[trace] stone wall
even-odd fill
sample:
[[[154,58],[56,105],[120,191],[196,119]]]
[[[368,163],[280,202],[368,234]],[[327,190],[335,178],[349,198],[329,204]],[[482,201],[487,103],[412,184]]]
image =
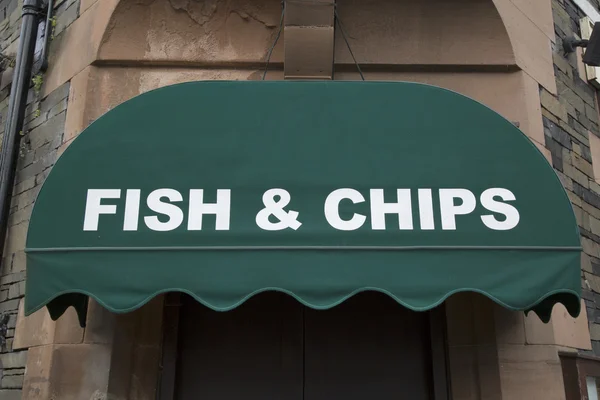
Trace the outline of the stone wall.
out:
[[[593,164],[600,163],[597,155],[592,156],[590,141],[600,136],[596,90],[588,84],[584,66],[581,61],[581,52],[573,53],[565,57],[562,48],[563,39],[580,35],[580,19],[585,16],[571,0],[552,0],[556,39],[553,51],[554,67],[558,93],[555,97],[540,86],[540,90],[546,146],[551,152],[553,165],[558,175],[568,192],[581,233],[584,252],[582,256],[582,285],[592,342],[592,352],[596,355],[600,355],[600,184],[600,176],[594,176]],[[598,1],[590,2],[598,7]]]
[[[594,176],[593,168],[600,160],[593,160],[589,139],[600,135],[595,90],[587,84],[577,56],[573,54],[565,58],[562,53],[562,38],[579,33],[579,20],[584,14],[569,0],[552,0],[556,38],[553,56],[558,96],[554,95],[540,87],[546,147],[551,151],[553,164],[572,201],[581,233],[585,253],[582,257],[582,275],[583,295],[586,303],[594,353],[600,356],[600,183],[600,176]],[[6,246],[0,272],[0,335],[6,331],[4,344],[0,338],[0,400],[22,399],[23,376],[29,352],[31,364],[47,371],[30,371],[31,377],[46,376],[49,364],[79,353],[71,344],[76,341],[93,343],[92,351],[102,346],[94,336],[94,325],[89,323],[85,333],[74,331],[75,340],[60,340],[55,361],[43,355],[54,350],[23,339],[13,347],[15,327],[24,292],[25,260],[24,248],[28,224],[33,204],[43,182],[55,161],[63,140],[67,106],[71,84],[66,82],[43,98],[33,84],[30,91],[12,205]],[[0,0],[0,51],[7,56],[15,55],[18,42],[22,0]],[[80,7],[88,8],[94,0],[56,0],[54,38],[59,41],[64,32],[80,15]],[[0,77],[0,136],[4,131],[11,80],[13,71],[9,67]],[[53,377],[67,387],[73,387],[83,361],[66,370],[61,370],[62,377]],[[26,398],[40,398],[32,392],[37,390],[36,381]],[[50,340],[36,338],[37,342],[52,346]],[[3,9],[14,10],[3,19]],[[109,329],[103,322],[96,329]],[[85,360],[97,359],[101,356],[93,356]],[[597,6],[598,0],[589,0]]]
[[[25,368],[27,363],[27,349],[13,350],[13,341],[18,311],[22,304],[25,288],[25,258],[24,249],[28,224],[34,201],[50,169],[57,158],[57,149],[62,143],[70,84],[67,82],[42,99],[41,88],[44,76],[40,75],[37,85],[32,82],[28,98],[28,103],[22,137],[14,190],[11,206],[6,246],[0,272],[0,400],[21,399]],[[14,9],[3,21],[0,13],[0,50],[7,59],[8,68],[3,72],[0,81],[0,135],[4,134],[13,71],[10,58],[15,56],[19,38],[22,7],[22,0],[13,0],[0,4],[8,10]],[[78,17],[79,0],[58,0],[55,9],[56,22],[53,36],[57,36]]]

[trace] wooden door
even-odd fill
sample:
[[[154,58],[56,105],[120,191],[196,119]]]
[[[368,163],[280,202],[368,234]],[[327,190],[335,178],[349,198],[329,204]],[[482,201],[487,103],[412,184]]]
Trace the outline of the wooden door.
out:
[[[415,313],[403,307],[385,295],[374,293],[360,294],[329,310],[318,311],[305,307],[287,295],[270,292],[256,296],[235,310],[224,312],[215,312],[186,297],[182,303],[179,327],[175,385],[173,397],[166,397],[162,400],[311,400],[352,399],[386,400],[390,399],[428,400],[434,398],[433,387],[431,345],[428,313]]]

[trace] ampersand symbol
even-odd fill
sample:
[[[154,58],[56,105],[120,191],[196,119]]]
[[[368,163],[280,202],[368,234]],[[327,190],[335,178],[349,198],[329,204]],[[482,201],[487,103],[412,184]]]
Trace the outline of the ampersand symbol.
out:
[[[283,209],[290,203],[291,198],[290,194],[284,189],[270,189],[264,193],[262,200],[265,207],[256,215],[256,222],[258,226],[264,230],[271,231],[284,230],[282,229],[291,228],[296,230],[302,225],[297,219],[299,213],[295,211],[291,210],[287,212]],[[280,221],[274,223],[268,220],[271,214]],[[279,197],[279,201],[275,201],[276,196]]]

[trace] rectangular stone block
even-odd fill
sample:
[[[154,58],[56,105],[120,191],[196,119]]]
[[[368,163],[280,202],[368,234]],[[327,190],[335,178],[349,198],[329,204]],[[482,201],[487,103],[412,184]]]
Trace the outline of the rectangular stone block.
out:
[[[563,173],[572,179],[584,188],[589,188],[589,177],[582,172],[577,169],[573,166],[569,164],[563,164]],[[576,194],[578,192],[575,190]]]
[[[569,164],[573,164],[573,158],[571,155],[572,151],[564,147],[561,148],[562,152],[562,156],[563,162]]]
[[[3,376],[0,383],[2,387],[2,388],[11,389],[21,389],[23,385],[24,377],[23,375],[10,375],[6,376],[7,375]]]
[[[51,109],[69,96],[70,84],[71,83],[67,82],[60,86],[46,96],[42,99],[40,109],[44,115]]]
[[[579,170],[589,177],[593,179],[594,178],[594,174],[592,166],[592,164],[588,162],[573,152],[573,154],[571,154],[572,164]]]
[[[591,290],[584,288],[590,288],[589,283],[588,285],[587,280],[583,279],[582,280],[582,288],[581,297],[586,300],[594,301],[595,297],[596,293],[595,295]]]
[[[588,319],[584,302],[583,300],[581,305],[582,309],[580,315],[576,318],[572,318],[565,308],[562,304],[556,304],[552,311],[551,322],[554,334],[554,340],[553,344],[572,348],[585,349],[591,349],[590,334],[588,328]]]
[[[25,281],[23,281],[16,283],[12,284],[9,288],[9,293],[8,295],[9,299],[17,298],[20,297],[24,296],[25,292]]]
[[[16,312],[18,309],[19,304],[19,300],[17,299],[12,299],[0,303],[0,313],[12,312],[12,311]]]
[[[597,208],[600,208],[600,196],[592,191],[586,188],[582,188],[582,191],[581,196],[583,200],[584,201],[592,205]],[[577,193],[576,189],[574,183],[574,189]]]
[[[76,20],[79,16],[79,4],[72,3],[71,5],[67,7],[65,11],[58,17],[54,32],[55,36],[59,35],[61,33]]]
[[[596,235],[600,235],[600,220],[590,216],[589,218],[590,224],[591,232]]]
[[[600,236],[595,235],[589,231],[585,229],[581,228],[583,229],[580,229],[581,237],[585,237],[595,242],[596,243],[600,243]]]
[[[559,157],[554,154],[550,154],[550,159],[548,160],[556,171],[562,172],[564,169],[563,161],[562,157]],[[548,159],[547,155],[546,158]]]
[[[21,141],[18,158],[17,163],[17,171],[20,171],[33,163],[34,153],[29,147],[27,139]]]
[[[6,370],[2,372],[3,376],[20,375],[24,375],[25,373],[25,369],[23,368],[21,369],[16,369]]]
[[[574,216],[575,214],[576,220],[577,222],[580,227],[583,227],[583,209],[577,206],[573,206]]]
[[[587,118],[591,121],[595,123],[599,123],[599,117],[598,112],[595,107],[591,106],[587,103],[586,106],[585,113]]]
[[[557,83],[558,97],[560,102],[565,101],[572,105],[576,110],[580,110],[581,112],[585,112],[585,102],[572,90],[559,80],[558,79]]]
[[[581,257],[581,267],[583,271],[588,272],[593,272],[593,267],[592,262],[590,256],[582,252]]]
[[[573,180],[562,173],[558,171],[556,171],[557,174],[564,188],[571,191],[573,191]],[[598,189],[600,190],[600,185],[598,185]]]
[[[576,121],[580,124],[586,129],[590,131],[597,131],[597,124],[594,123],[586,117],[584,113],[578,113]]]
[[[600,276],[595,275],[591,273],[584,272],[584,277],[591,290],[592,290],[596,293],[600,293]]]
[[[590,257],[590,259],[592,267],[592,273],[595,275],[600,276],[600,259]]]
[[[498,350],[502,388],[502,397],[508,399],[555,400],[564,399],[564,387],[561,366],[555,346],[535,345],[499,345]]]
[[[30,140],[32,149],[36,149],[47,143],[51,143],[56,136],[62,136],[66,117],[66,112],[63,112],[49,119],[38,127],[31,131],[28,136]]]
[[[27,363],[27,373],[24,380],[23,387],[23,400],[38,400],[51,398],[50,378],[50,374],[52,370],[52,361],[54,353],[54,346],[49,345],[30,348],[28,352]]]
[[[572,30],[572,24],[571,19],[569,15],[564,8],[557,4],[553,2],[552,12],[553,16],[553,22],[562,32],[566,33],[570,33]]]
[[[55,346],[49,378],[51,390],[57,399],[71,400],[88,399],[103,399],[107,398],[111,353],[111,345],[85,344],[77,345],[59,345]]]
[[[544,134],[551,137],[559,143],[564,147],[568,149],[572,149],[571,139],[568,133],[558,125],[554,124],[553,122],[549,122],[544,128]]]
[[[0,278],[0,285],[10,284],[13,283],[17,282],[22,281],[25,279],[25,273],[23,272],[18,272],[20,273],[15,273],[4,275]]]
[[[575,192],[568,191],[566,192],[572,204],[575,205],[586,208],[583,205],[581,198],[574,193]],[[600,210],[597,210],[597,211],[600,216]],[[593,208],[593,206],[589,205],[587,206]]]
[[[587,203],[582,203],[580,198],[579,197],[580,204],[584,210],[584,211],[588,213],[596,218],[600,219],[600,209],[597,208]],[[573,193],[571,192],[567,192],[567,194],[569,193]]]
[[[580,77],[575,78],[577,79],[573,79],[574,87],[575,92],[590,106],[595,107],[595,89]]]
[[[569,126],[576,132],[577,132],[587,139],[589,136],[589,128],[588,128],[581,124],[580,119],[585,118],[585,116],[581,114],[577,115],[568,115],[568,126]],[[559,125],[560,123],[562,121],[559,121]],[[583,142],[586,144],[588,143]]]
[[[62,100],[51,109],[48,112],[47,118],[52,118],[57,115],[66,111],[68,104],[68,98],[66,98]]]
[[[46,155],[51,151],[51,145],[49,142],[42,145],[36,149],[32,150],[34,154],[33,161],[37,163],[39,161]]]
[[[0,399],[5,400],[22,400],[23,393],[22,390],[14,390],[6,389],[8,390],[0,389]]]
[[[16,182],[17,184],[36,175],[40,173],[43,169],[42,165],[39,163],[33,163],[23,168],[18,170],[16,174]]]
[[[84,329],[80,327],[75,310],[70,308],[56,321],[52,321],[48,312],[45,308],[41,309],[26,318],[24,315],[24,302],[21,300],[17,317],[17,322],[15,330],[15,339],[13,345],[15,349],[20,349],[51,344],[76,344],[82,342]]]
[[[0,368],[4,369],[25,368],[27,363],[27,351],[18,351],[20,352],[15,352],[0,354]]]
[[[9,221],[9,226],[12,226],[20,224],[29,221],[32,211],[33,207],[33,203],[21,209],[18,210],[10,216]]]
[[[16,325],[17,316],[16,312],[15,314],[10,314],[9,317],[7,325],[8,328],[13,329],[14,329]]]
[[[582,237],[581,239],[583,250],[583,251],[591,256],[596,257],[600,257],[600,246],[596,243],[588,238]]]
[[[31,177],[31,178],[25,180],[16,185],[13,189],[13,196],[16,195],[33,188],[35,185],[35,177]]]
[[[21,193],[15,197],[15,202],[18,208],[18,209],[22,209],[34,203],[40,190],[41,190],[41,186],[37,185],[30,189]],[[42,171],[42,163],[40,162],[32,165],[36,165],[40,167],[38,173]]]
[[[6,341],[5,345],[2,350],[3,353],[12,352],[13,350],[13,346],[12,348],[14,338],[7,338]]]
[[[47,121],[47,118],[41,114],[39,108],[33,110],[30,114],[25,117],[23,130],[26,134],[30,132],[42,124]]]
[[[542,106],[553,115],[559,119],[564,121],[568,121],[567,111],[564,105],[561,104],[551,93],[544,89],[542,89],[540,93],[540,98]]]
[[[566,59],[560,54],[556,52],[553,52],[553,60],[554,64],[559,70],[563,72],[563,76],[567,79],[571,79],[572,77],[572,67]]]
[[[12,254],[12,259],[10,267],[10,273],[17,273],[25,271],[26,265],[26,258],[25,254],[23,250],[17,252]]]
[[[559,122],[557,117],[544,108],[542,108],[542,113],[544,121],[546,119],[553,122],[553,123],[558,124]],[[545,124],[544,125],[545,127]]]
[[[563,129],[570,135],[572,139],[576,140],[585,146],[589,146],[589,136],[590,134],[581,124],[577,123],[579,130],[575,129],[568,123],[563,121],[559,121],[559,126]],[[576,121],[569,117],[571,122],[572,119],[575,123]]]
[[[592,340],[600,340],[600,324],[592,323],[590,325],[590,336]]]
[[[552,137],[551,133],[548,129],[546,132],[547,132],[544,136],[544,143],[546,148],[554,155],[561,158],[563,157],[563,150],[564,148],[567,152],[568,150],[562,145]],[[544,127],[547,128],[549,127]]]

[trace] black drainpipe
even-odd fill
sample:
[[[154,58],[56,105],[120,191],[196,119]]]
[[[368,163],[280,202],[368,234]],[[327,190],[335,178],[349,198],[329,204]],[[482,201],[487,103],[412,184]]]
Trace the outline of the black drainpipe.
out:
[[[24,0],[23,5],[22,22],[20,36],[20,41],[16,58],[15,68],[10,95],[7,120],[0,156],[0,261],[4,255],[4,250],[13,188],[23,125],[28,93],[31,81],[31,75],[38,28],[41,12],[40,0]]]

